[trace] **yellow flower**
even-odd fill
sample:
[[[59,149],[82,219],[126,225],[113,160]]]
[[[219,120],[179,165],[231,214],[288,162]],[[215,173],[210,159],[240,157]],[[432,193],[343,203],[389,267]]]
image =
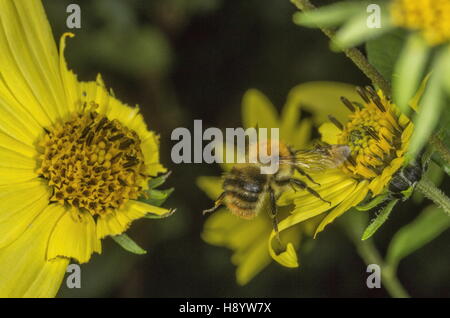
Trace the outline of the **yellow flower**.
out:
[[[413,1],[409,0],[393,0],[390,9],[391,13],[392,23],[397,26],[418,31],[422,34],[425,40],[432,46],[441,44],[450,41],[450,0],[417,0]]]
[[[322,231],[328,224],[351,208],[356,206],[368,197],[374,197],[384,192],[392,177],[406,162],[405,154],[413,131],[413,123],[404,115],[399,112],[398,108],[387,99],[381,91],[375,92],[372,88],[358,89],[360,98],[351,102],[346,98],[342,98],[343,103],[351,112],[346,122],[342,122],[330,116],[331,123],[324,123],[319,130],[322,136],[322,141],[331,144],[347,144],[351,150],[351,155],[342,167],[319,174],[310,174],[319,185],[311,185],[324,199],[330,201],[331,205],[318,199],[307,192],[301,192],[286,191],[279,201],[280,205],[296,204],[291,216],[279,223],[279,230],[281,231],[310,218],[317,216],[329,210],[316,229],[316,234]],[[275,233],[271,233],[271,241],[275,237]]]
[[[101,239],[107,236],[120,234],[126,230],[132,221],[151,213],[161,215],[169,211],[136,200],[145,192],[150,178],[166,170],[159,162],[158,137],[147,129],[139,109],[126,106],[108,93],[99,75],[96,82],[79,82],[74,74],[68,69],[63,55],[66,38],[74,36],[68,32],[62,36],[58,53],[41,1],[22,1],[0,0],[0,50],[2,57],[0,71],[0,209],[0,297],[51,297],[57,293],[70,259],[83,263],[88,261],[94,252],[101,253]]]
[[[282,243],[289,242],[284,249],[277,244],[270,252],[267,248],[267,242],[273,227],[272,221],[266,213],[261,213],[250,221],[241,219],[230,213],[226,208],[222,208],[209,216],[205,223],[202,238],[209,244],[226,247],[234,251],[231,261],[237,266],[236,273],[236,280],[241,286],[246,284],[271,263],[271,257],[283,266],[290,267],[298,267],[298,260],[295,250],[299,247],[301,241],[311,236],[322,216],[304,223],[300,226],[284,231],[281,237]],[[310,139],[312,124],[310,117],[300,121],[300,108],[313,114],[312,121],[316,123],[323,122],[327,114],[337,105],[336,101],[341,94],[349,94],[355,99],[357,95],[353,86],[341,83],[323,82],[301,84],[292,89],[280,116],[269,100],[261,92],[254,90],[249,90],[243,97],[242,108],[243,128],[249,127],[272,128],[276,127],[280,128],[280,139],[295,149],[301,149],[307,147]],[[211,199],[216,200],[222,191],[222,179],[218,177],[204,177],[198,178],[197,184]],[[284,207],[279,210],[279,218],[282,219],[290,214],[291,207]],[[222,168],[226,171],[230,170],[232,165],[223,163]],[[344,120],[346,111],[339,115],[339,119]]]

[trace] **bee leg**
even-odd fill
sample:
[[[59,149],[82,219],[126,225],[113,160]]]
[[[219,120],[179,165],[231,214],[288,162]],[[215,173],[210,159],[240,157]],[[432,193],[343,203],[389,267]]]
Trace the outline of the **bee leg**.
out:
[[[310,176],[303,170],[299,167],[297,166],[295,166],[295,170],[301,174],[301,175],[306,177],[307,178],[313,183],[320,186],[320,184],[314,181],[311,176]]]
[[[220,208],[223,203],[223,199],[225,195],[225,192],[223,192],[215,202],[213,207],[209,209],[205,210],[203,210],[203,215],[214,212]]]
[[[299,187],[307,191],[311,194],[323,201],[331,205],[331,202],[324,199],[320,196],[320,194],[313,189],[308,186],[307,185],[306,183],[298,179],[292,178],[289,180],[291,184]]]
[[[272,219],[273,223],[273,227],[277,237],[277,239],[280,243],[281,244],[278,227],[277,210],[275,194],[272,188],[269,187],[269,194],[270,204],[269,217]]]

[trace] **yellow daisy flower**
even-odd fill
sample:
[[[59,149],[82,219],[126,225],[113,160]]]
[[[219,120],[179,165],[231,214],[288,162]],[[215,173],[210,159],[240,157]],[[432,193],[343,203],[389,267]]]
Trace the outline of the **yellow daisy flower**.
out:
[[[368,75],[374,84],[385,90],[389,94],[392,85],[392,99],[404,115],[409,115],[410,109],[408,103],[419,88],[421,83],[429,76],[429,80],[420,103],[428,110],[412,117],[416,128],[412,137],[408,153],[415,158],[426,144],[439,124],[445,109],[445,99],[450,93],[450,82],[447,75],[450,68],[450,0],[399,0],[379,1],[371,5],[363,1],[341,1],[316,8],[307,0],[290,0],[303,12],[297,12],[294,16],[294,22],[300,25],[314,28],[319,27],[332,38],[331,47],[340,50],[346,50],[367,43],[366,51],[371,65],[364,66],[366,75]],[[353,50],[352,58],[357,65],[365,64],[360,60],[362,55]],[[368,23],[374,23],[378,26],[368,28]],[[405,28],[408,32],[394,32]],[[385,51],[388,46],[390,51]]]
[[[79,82],[73,72],[68,69],[64,56],[65,40],[74,35],[68,32],[62,36],[58,53],[41,1],[22,1],[0,0],[0,51],[2,55],[0,70],[0,221],[0,297],[51,297],[57,293],[70,259],[83,263],[88,262],[94,252],[101,253],[101,239],[123,233],[133,220],[152,214],[163,215],[169,211],[136,200],[148,189],[149,178],[167,170],[159,163],[158,135],[148,130],[139,109],[126,106],[108,93],[99,75],[96,82]]]
[[[218,246],[223,246],[233,250],[232,263],[236,265],[236,279],[239,285],[245,285],[274,260],[285,267],[298,267],[298,260],[295,250],[299,247],[301,242],[311,236],[322,216],[304,223],[300,226],[284,231],[281,240],[283,244],[289,242],[284,249],[277,244],[270,252],[267,248],[267,241],[273,229],[273,222],[267,213],[261,213],[250,221],[242,219],[232,214],[226,208],[222,208],[208,217],[204,226],[202,237],[207,243]],[[295,149],[301,149],[307,147],[309,143],[313,124],[323,122],[330,111],[337,106],[336,101],[341,94],[349,94],[354,98],[358,97],[354,90],[354,86],[340,83],[326,82],[313,82],[299,85],[291,90],[280,116],[270,101],[263,94],[256,90],[249,90],[243,97],[242,106],[243,128],[259,126],[261,128],[280,128],[280,139]],[[211,199],[216,200],[222,191],[222,179],[218,177],[204,177],[198,177],[197,184]],[[281,220],[291,212],[291,207],[284,207],[279,210],[279,216]],[[314,117],[300,120],[300,109],[308,110]],[[222,168],[226,171],[231,170],[232,164],[222,164]],[[346,111],[338,116],[341,121],[345,118]]]
[[[360,96],[359,100],[342,98],[343,103],[351,112],[346,121],[342,122],[330,116],[331,123],[324,123],[319,130],[322,136],[322,141],[331,144],[347,144],[351,150],[351,155],[342,167],[319,174],[310,174],[320,186],[312,184],[312,188],[319,192],[324,199],[330,201],[331,205],[316,198],[309,193],[288,191],[279,199],[279,205],[288,205],[293,203],[295,207],[291,216],[280,222],[279,229],[281,231],[310,218],[315,217],[327,211],[327,213],[316,229],[316,234],[322,231],[328,224],[351,208],[361,203],[364,199],[382,194],[386,189],[393,175],[408,162],[405,156],[413,130],[413,123],[405,115],[401,114],[395,104],[386,98],[381,91],[376,92],[369,86],[365,89],[358,89]],[[271,242],[275,236],[275,232],[271,233]]]
[[[450,0],[417,0],[413,1],[407,0],[393,0],[391,4],[390,11],[392,22],[396,26],[418,31],[422,34],[423,38],[432,46],[441,44],[450,41]]]

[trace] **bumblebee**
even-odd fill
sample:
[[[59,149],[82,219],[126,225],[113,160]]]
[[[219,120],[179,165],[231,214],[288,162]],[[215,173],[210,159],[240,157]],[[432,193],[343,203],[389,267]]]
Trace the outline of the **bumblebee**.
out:
[[[324,202],[332,203],[322,198],[320,194],[309,186],[303,181],[294,177],[295,170],[312,183],[319,185],[307,172],[318,171],[339,167],[347,159],[350,153],[349,147],[345,145],[318,145],[311,149],[293,151],[285,144],[277,141],[267,140],[266,145],[272,142],[277,142],[279,151],[278,159],[279,167],[274,174],[261,174],[261,163],[235,164],[230,172],[225,174],[222,187],[223,191],[211,209],[204,210],[203,214],[214,212],[221,206],[225,206],[233,214],[244,219],[254,219],[262,210],[267,209],[269,215],[273,222],[274,229],[278,236],[278,225],[276,200],[289,186],[307,191]],[[268,209],[266,203],[268,199]],[[257,145],[252,148],[255,149]]]

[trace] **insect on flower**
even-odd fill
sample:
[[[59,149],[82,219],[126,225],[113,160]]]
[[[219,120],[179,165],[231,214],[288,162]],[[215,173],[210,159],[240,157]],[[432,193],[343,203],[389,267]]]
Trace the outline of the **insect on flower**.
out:
[[[204,214],[216,211],[221,205],[225,205],[233,214],[244,219],[252,219],[266,208],[273,223],[274,230],[278,235],[278,225],[276,200],[287,187],[304,189],[317,198],[330,204],[330,202],[322,198],[320,194],[309,186],[303,181],[294,177],[295,171],[304,176],[311,182],[319,186],[307,172],[312,171],[320,171],[339,167],[348,157],[350,153],[349,147],[345,145],[318,145],[308,150],[292,150],[284,143],[268,139],[262,146],[267,148],[273,142],[277,142],[279,147],[279,168],[277,172],[270,174],[262,174],[260,170],[262,163],[256,163],[236,164],[229,173],[224,174],[223,191],[211,209],[203,210]],[[251,155],[261,150],[261,145],[254,143],[247,152]],[[269,207],[265,204],[269,199]]]

